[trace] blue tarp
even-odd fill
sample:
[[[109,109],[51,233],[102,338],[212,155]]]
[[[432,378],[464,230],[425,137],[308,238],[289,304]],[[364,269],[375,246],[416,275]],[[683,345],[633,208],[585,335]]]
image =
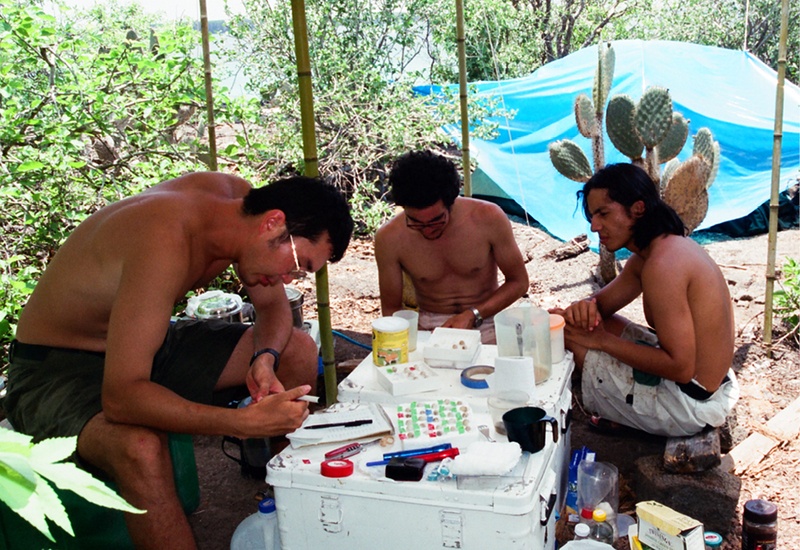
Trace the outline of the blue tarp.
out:
[[[701,127],[708,127],[721,147],[721,161],[718,175],[709,191],[710,200],[709,211],[700,229],[747,215],[770,197],[777,73],[747,52],[668,41],[613,41],[616,59],[615,74],[610,96],[623,92],[637,101],[649,86],[662,86],[669,89],[675,110],[690,120],[690,137],[678,158],[684,160],[691,155],[693,137]],[[471,140],[470,150],[480,169],[503,191],[555,236],[565,240],[591,231],[576,206],[575,194],[582,186],[562,176],[551,165],[547,144],[560,139],[571,139],[581,146],[591,161],[591,141],[578,133],[573,111],[574,98],[581,92],[590,96],[597,60],[597,47],[593,46],[543,66],[527,77],[508,81],[475,83],[480,95],[500,97],[505,108],[519,111],[512,120],[498,119],[500,135],[492,141]],[[800,159],[800,88],[786,81],[785,89],[780,190],[784,189],[797,178]],[[605,136],[605,163],[628,162],[627,158],[616,150]],[[444,128],[455,140],[460,141],[461,127],[452,126]]]

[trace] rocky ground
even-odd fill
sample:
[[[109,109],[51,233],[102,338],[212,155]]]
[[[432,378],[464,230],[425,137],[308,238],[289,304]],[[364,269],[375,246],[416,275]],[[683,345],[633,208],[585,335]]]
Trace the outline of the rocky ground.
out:
[[[800,396],[800,359],[796,345],[784,340],[775,346],[772,359],[768,357],[761,343],[762,339],[767,251],[767,235],[737,240],[705,235],[697,238],[721,267],[726,278],[735,304],[737,335],[734,367],[742,389],[742,396],[735,410],[735,425],[731,430],[734,445],[754,432],[764,432],[764,424]],[[190,518],[200,549],[219,550],[227,548],[234,529],[242,519],[256,510],[257,500],[268,489],[264,481],[242,477],[237,464],[224,456],[220,449],[221,438],[197,437],[195,443],[201,487],[201,506]],[[559,262],[550,258],[551,253],[564,244],[537,226],[526,224],[524,220],[514,220],[514,233],[525,258],[531,282],[527,300],[541,307],[565,306],[598,290],[595,271],[599,256],[590,251]],[[800,449],[798,440],[783,443],[763,460],[740,475],[741,485],[738,506],[726,538],[725,547],[730,550],[739,550],[741,505],[750,498],[765,498],[779,505],[779,541],[782,548],[800,548]],[[329,267],[332,324],[336,332],[366,345],[370,344],[370,323],[380,315],[377,274],[371,240],[356,240],[344,260]],[[641,457],[664,453],[664,440],[660,438],[621,438],[595,434],[586,428],[586,416],[576,399],[572,447],[586,446],[598,452],[598,459],[614,463],[620,470],[620,512],[631,512],[636,501],[633,473],[635,461]],[[791,230],[778,233],[777,251],[778,267],[790,256],[797,258],[800,250],[800,230]],[[335,336],[336,358],[338,363],[365,357],[369,351]],[[305,295],[304,313],[307,319],[316,316],[313,279],[297,283]],[[641,304],[633,303],[622,311],[625,316],[642,323]],[[783,329],[776,326],[775,339],[779,339]]]

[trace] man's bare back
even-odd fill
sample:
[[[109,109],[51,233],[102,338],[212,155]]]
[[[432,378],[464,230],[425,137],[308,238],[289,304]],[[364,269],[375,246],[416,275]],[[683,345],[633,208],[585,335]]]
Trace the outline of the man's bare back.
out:
[[[200,239],[224,228],[215,227],[215,221],[228,218],[220,215],[223,210],[236,211],[239,199],[251,188],[245,180],[224,174],[192,174],[164,182],[140,194],[110,205],[87,218],[64,243],[42,277],[20,318],[16,338],[27,343],[105,352],[108,325],[113,305],[119,294],[123,275],[133,262],[141,262],[141,268],[152,270],[152,285],[165,284],[171,289],[170,304],[179,300],[190,290],[202,287],[231,265],[231,258],[209,256]],[[169,263],[180,275],[177,280],[162,281],[163,270],[160,259],[169,259]],[[146,290],[141,288],[140,297],[143,303],[147,299]]]
[[[670,342],[666,333],[674,334],[674,329],[668,327],[675,323],[691,322],[694,336],[694,369],[693,378],[711,392],[717,389],[731,366],[734,347],[734,324],[732,307],[727,284],[720,269],[703,248],[690,239],[673,235],[656,238],[651,245],[649,257],[645,260],[641,272],[644,311],[647,321],[656,331],[662,346],[676,347],[686,344],[678,341]],[[681,308],[685,305],[689,307],[689,319],[683,315],[671,316],[671,310]]]

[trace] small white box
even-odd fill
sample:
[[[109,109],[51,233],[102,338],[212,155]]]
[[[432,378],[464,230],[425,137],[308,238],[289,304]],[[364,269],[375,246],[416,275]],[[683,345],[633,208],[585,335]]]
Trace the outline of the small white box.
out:
[[[703,523],[673,510],[655,501],[637,502],[636,511],[638,519],[638,540],[655,550],[705,550]]]
[[[380,385],[388,391],[391,395],[395,396],[426,392],[441,388],[442,380],[430,367],[423,362],[404,363],[390,366],[375,366],[377,379]]]
[[[463,369],[471,366],[480,352],[481,344],[481,335],[479,330],[454,329],[439,327],[434,330],[423,351],[424,360],[430,367],[453,368]]]

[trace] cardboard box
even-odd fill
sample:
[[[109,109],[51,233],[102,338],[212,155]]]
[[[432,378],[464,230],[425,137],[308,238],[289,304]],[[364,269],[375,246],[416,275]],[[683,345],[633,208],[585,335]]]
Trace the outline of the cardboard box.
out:
[[[654,550],[705,550],[703,523],[673,510],[655,501],[637,502],[636,509],[638,520],[638,536],[639,542]]]

